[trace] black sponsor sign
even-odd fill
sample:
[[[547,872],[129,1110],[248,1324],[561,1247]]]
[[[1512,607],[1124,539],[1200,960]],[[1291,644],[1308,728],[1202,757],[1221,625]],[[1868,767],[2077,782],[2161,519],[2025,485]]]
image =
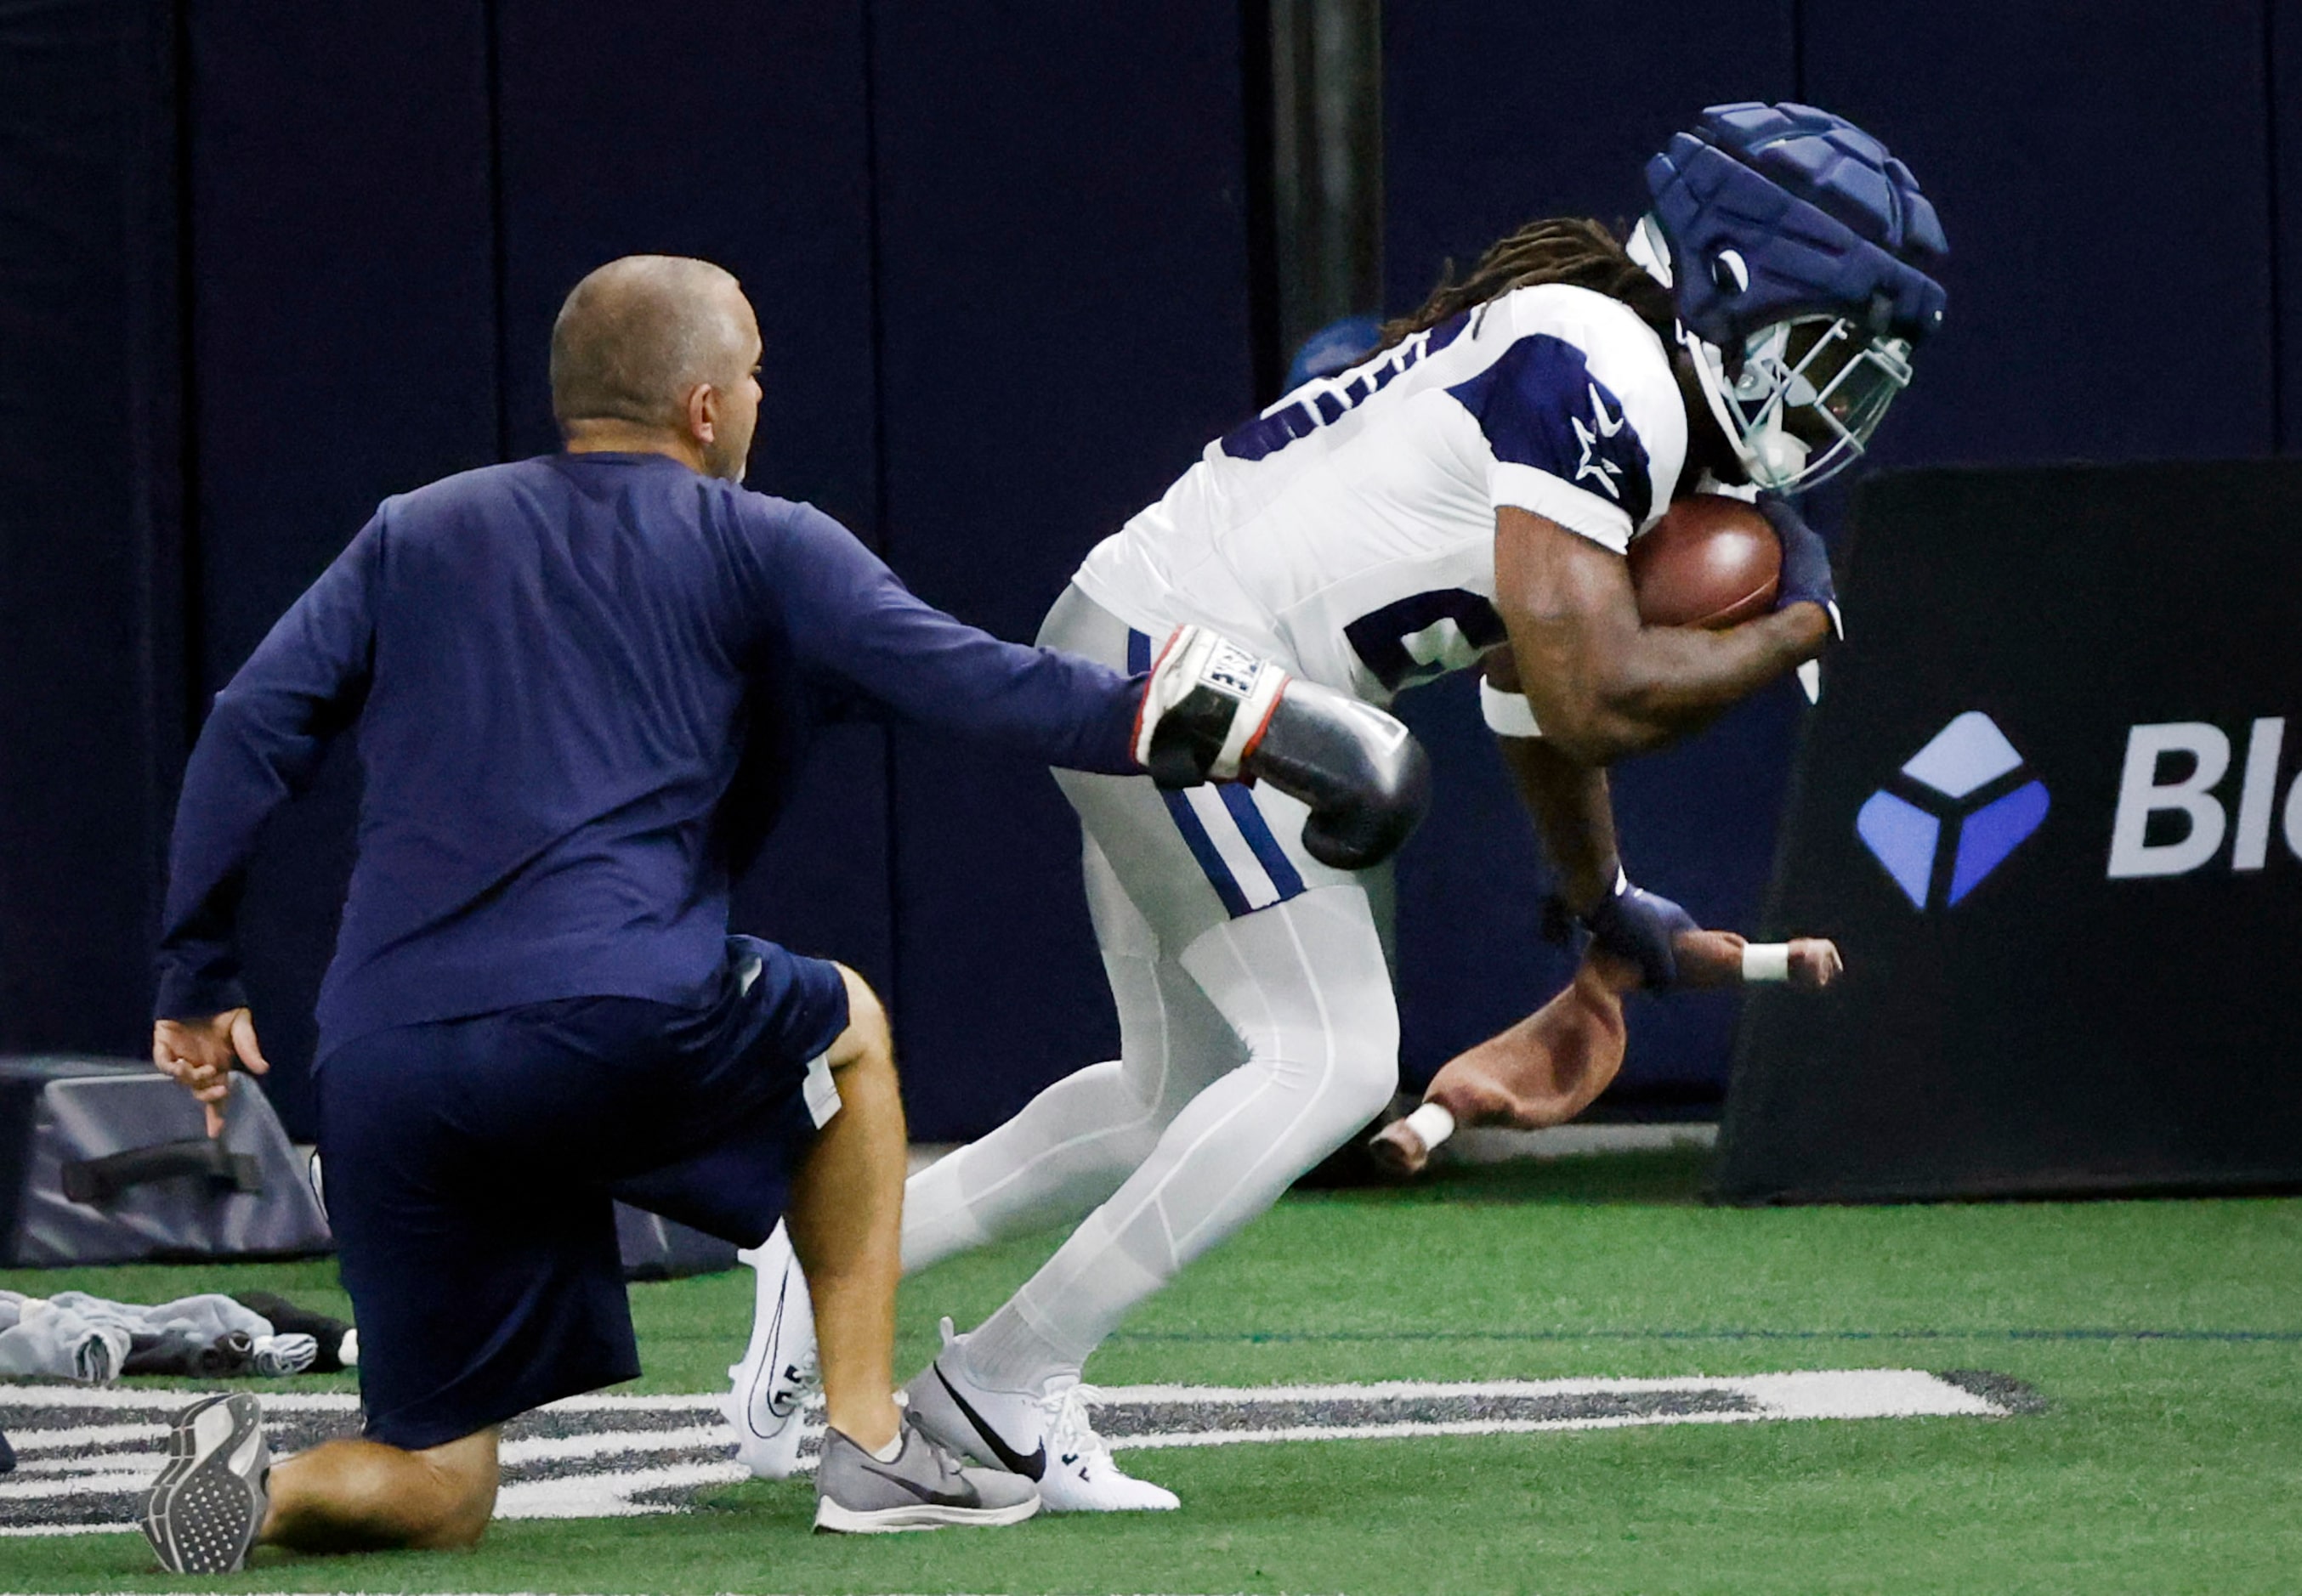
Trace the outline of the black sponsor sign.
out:
[[[1761,990],[1745,1008],[1713,1189],[1726,1201],[1853,1200],[2302,1187],[2302,464],[2256,463],[1922,472],[1878,478],[1857,499],[1855,543],[1842,566],[1851,643],[1835,652],[1801,746],[1765,930],[1836,937],[1847,960],[1844,987],[1819,1000]]]

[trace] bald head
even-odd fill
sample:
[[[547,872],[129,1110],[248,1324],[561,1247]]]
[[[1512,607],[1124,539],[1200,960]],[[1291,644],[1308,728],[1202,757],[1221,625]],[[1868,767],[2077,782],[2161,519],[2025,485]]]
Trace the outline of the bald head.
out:
[[[699,383],[729,392],[748,380],[757,352],[757,324],[735,278],[722,268],[702,260],[668,256],[630,256],[599,267],[576,284],[559,313],[551,338],[550,369],[554,413],[564,433],[586,422],[613,422],[676,430],[685,421],[688,399]]]

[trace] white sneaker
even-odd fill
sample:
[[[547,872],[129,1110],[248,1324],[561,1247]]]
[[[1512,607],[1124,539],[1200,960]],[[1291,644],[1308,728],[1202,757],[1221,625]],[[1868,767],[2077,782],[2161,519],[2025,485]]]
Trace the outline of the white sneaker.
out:
[[[946,1318],[940,1323],[945,1350],[904,1389],[913,1423],[945,1449],[1038,1482],[1044,1508],[1050,1511],[1114,1511],[1171,1510],[1180,1505],[1172,1492],[1121,1472],[1086,1415],[1095,1391],[1071,1377],[1061,1378],[1046,1390],[1002,1391],[982,1385],[972,1377],[964,1357],[964,1342]]]
[[[744,1360],[728,1370],[732,1388],[723,1401],[723,1411],[736,1434],[736,1459],[756,1478],[780,1481],[799,1472],[803,1407],[819,1389],[816,1339],[805,1280],[780,1233],[760,1249],[738,1252],[739,1260],[761,1272],[754,1331]]]
[[[147,1494],[140,1525],[164,1568],[174,1573],[216,1575],[239,1570],[266,1517],[271,1460],[257,1399],[243,1392],[198,1400],[177,1413],[169,1435],[169,1460]]]
[[[1004,1471],[965,1467],[908,1421],[900,1429],[901,1449],[894,1459],[884,1462],[836,1429],[827,1429],[821,1466],[817,1474],[818,1506],[815,1526],[819,1532],[868,1533],[933,1529],[953,1525],[1004,1525],[1027,1520],[1041,1508],[1033,1483]]]

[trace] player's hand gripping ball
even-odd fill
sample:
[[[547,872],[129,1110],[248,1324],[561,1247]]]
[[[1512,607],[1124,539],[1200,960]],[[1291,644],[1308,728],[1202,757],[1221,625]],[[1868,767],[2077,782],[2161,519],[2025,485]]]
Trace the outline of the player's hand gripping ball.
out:
[[[1639,613],[1646,625],[1724,629],[1766,614],[1775,607],[1782,573],[1782,543],[1764,514],[1744,500],[1719,494],[1694,494],[1676,499],[1656,525],[1629,546],[1628,564]]]

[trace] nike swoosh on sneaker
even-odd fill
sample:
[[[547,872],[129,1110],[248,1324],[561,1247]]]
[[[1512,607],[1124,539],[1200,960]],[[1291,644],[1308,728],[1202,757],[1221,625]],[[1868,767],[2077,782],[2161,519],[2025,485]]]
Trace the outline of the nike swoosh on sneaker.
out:
[[[1043,1477],[1046,1455],[1044,1439],[1034,1453],[1027,1457],[1013,1450],[977,1412],[949,1382],[938,1365],[934,1369],[938,1381],[966,1419],[988,1445],[1003,1466],[1011,1472],[1036,1481]]]
[[[886,1467],[874,1466],[875,1459],[864,1466],[873,1476],[904,1490],[923,1503],[940,1506],[974,1507],[980,1505],[980,1499],[971,1487],[963,1486],[959,1490],[947,1490],[938,1486],[930,1486],[908,1479]]]

